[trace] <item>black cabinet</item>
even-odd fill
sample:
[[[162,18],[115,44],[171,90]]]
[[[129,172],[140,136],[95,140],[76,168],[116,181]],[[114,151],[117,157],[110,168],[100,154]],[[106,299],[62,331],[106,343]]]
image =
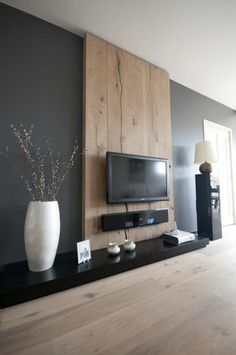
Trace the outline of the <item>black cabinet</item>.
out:
[[[55,262],[52,268],[41,272],[33,272],[29,271],[27,262],[25,261],[3,266],[0,272],[0,308],[6,307],[31,300],[73,287],[81,285],[146,265],[195,250],[205,247],[209,244],[209,238],[199,237],[196,240],[178,245],[172,245],[167,243],[160,237],[138,242],[136,244],[136,249],[131,252],[126,252],[122,247],[119,256],[109,256],[106,249],[95,250],[91,252],[92,259],[85,263],[78,264],[76,251],[57,255]]]
[[[197,222],[198,234],[207,237],[211,240],[222,238],[221,210],[220,207],[220,190],[219,186],[212,187],[211,175],[207,173],[204,174],[199,174],[195,175],[196,191],[196,200],[197,218]]]

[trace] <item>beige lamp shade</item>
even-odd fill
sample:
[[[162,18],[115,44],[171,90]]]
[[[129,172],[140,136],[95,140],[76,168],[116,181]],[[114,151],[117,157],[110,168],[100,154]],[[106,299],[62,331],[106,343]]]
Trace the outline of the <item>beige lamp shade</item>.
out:
[[[217,161],[216,156],[212,143],[209,141],[203,141],[196,144],[195,151],[194,163],[196,164],[200,164],[204,162],[206,162],[213,163]]]

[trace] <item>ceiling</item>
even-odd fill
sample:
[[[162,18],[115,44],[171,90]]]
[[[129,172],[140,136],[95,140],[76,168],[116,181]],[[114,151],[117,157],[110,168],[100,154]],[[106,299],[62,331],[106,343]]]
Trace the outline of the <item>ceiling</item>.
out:
[[[171,79],[236,110],[236,22],[235,18],[236,0],[103,0],[3,0],[2,2],[44,19],[50,22],[80,35],[87,31],[92,33],[154,64],[165,69],[169,72]]]

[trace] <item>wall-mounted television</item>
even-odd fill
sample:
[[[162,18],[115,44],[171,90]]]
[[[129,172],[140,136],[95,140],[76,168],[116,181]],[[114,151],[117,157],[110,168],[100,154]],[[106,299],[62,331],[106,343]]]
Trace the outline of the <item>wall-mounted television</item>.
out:
[[[106,160],[107,168],[107,203],[125,203],[132,202],[155,201],[169,200],[168,191],[169,191],[168,180],[168,160],[166,159],[144,156],[125,154],[123,153],[107,152]]]

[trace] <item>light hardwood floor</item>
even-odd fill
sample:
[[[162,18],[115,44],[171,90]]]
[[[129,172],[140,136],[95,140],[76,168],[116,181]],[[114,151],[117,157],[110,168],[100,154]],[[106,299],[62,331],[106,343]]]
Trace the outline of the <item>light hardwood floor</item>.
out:
[[[0,354],[26,354],[43,355],[77,354],[81,355],[90,354],[127,354],[144,355],[151,354],[172,355],[219,354],[226,355],[236,354],[236,227],[229,227],[225,229],[223,239],[212,243],[206,248],[124,273],[102,280],[63,292],[0,311]]]

